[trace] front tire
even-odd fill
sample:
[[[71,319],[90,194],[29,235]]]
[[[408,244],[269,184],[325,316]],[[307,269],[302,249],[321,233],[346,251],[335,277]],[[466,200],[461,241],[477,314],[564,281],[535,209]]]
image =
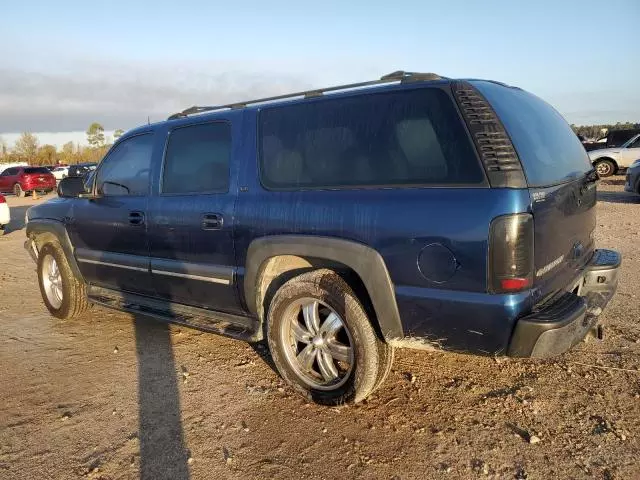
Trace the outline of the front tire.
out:
[[[320,404],[333,405],[362,401],[380,386],[389,372],[393,358],[393,349],[378,338],[365,310],[348,284],[334,271],[324,269],[306,273],[289,280],[276,292],[270,305],[267,321],[267,337],[273,361],[284,380],[305,397]]]
[[[13,188],[13,192],[16,197],[23,198],[26,196],[25,192],[22,188],[20,184],[16,183]]]
[[[604,178],[611,176],[615,173],[615,164],[609,160],[605,159],[603,160],[598,160],[594,165],[599,177]]]
[[[39,252],[37,270],[41,294],[46,307],[54,317],[65,320],[75,318],[85,311],[88,307],[85,284],[76,278],[68,262],[65,254],[61,246],[55,243],[46,243]]]

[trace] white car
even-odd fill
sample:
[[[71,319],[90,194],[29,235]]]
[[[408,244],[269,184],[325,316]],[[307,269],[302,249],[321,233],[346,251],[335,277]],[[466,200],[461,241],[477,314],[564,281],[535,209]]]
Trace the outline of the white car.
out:
[[[593,150],[588,152],[589,157],[597,172],[600,177],[607,177],[626,169],[640,157],[640,133],[631,138],[620,147],[609,148]]]
[[[0,194],[0,235],[4,235],[6,225],[10,224],[10,210],[8,205],[4,196]]]
[[[68,176],[69,168],[70,167],[58,166],[60,167],[55,167],[52,171],[52,173],[58,182]]]

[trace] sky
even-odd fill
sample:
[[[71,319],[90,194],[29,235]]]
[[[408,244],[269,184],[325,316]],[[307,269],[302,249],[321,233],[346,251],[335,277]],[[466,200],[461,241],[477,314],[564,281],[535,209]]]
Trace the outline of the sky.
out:
[[[561,0],[501,1],[359,0],[292,1],[114,0],[100,3],[70,0],[1,0],[0,15],[0,136],[11,146],[20,131],[36,132],[43,143],[85,142],[85,129],[95,120],[109,130],[133,128],[196,104],[207,105],[236,101],[298,90],[377,78],[395,70],[434,72],[447,77],[494,79],[529,90],[553,104],[570,123],[583,124],[640,121],[639,0],[581,1]]]

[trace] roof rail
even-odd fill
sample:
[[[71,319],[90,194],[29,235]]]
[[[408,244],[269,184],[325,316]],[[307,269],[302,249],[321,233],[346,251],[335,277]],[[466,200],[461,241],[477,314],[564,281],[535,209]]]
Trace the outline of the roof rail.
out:
[[[219,110],[244,108],[249,105],[268,102],[285,99],[299,97],[309,98],[322,96],[325,93],[377,85],[395,82],[408,83],[408,82],[441,80],[446,78],[433,73],[424,73],[400,71],[396,71],[389,74],[382,76],[379,80],[375,80],[336,86],[293,93],[251,100],[216,106],[193,106],[182,111],[169,116],[168,120],[177,119],[191,115]]]

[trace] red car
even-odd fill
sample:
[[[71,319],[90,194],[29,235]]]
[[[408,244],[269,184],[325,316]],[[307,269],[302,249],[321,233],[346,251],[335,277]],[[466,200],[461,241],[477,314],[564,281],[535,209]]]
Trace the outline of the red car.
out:
[[[35,191],[48,193],[52,191],[56,188],[56,180],[52,173],[47,169],[43,167],[12,167],[3,171],[0,175],[0,193],[5,192],[12,192],[19,197],[23,197],[28,193]]]

